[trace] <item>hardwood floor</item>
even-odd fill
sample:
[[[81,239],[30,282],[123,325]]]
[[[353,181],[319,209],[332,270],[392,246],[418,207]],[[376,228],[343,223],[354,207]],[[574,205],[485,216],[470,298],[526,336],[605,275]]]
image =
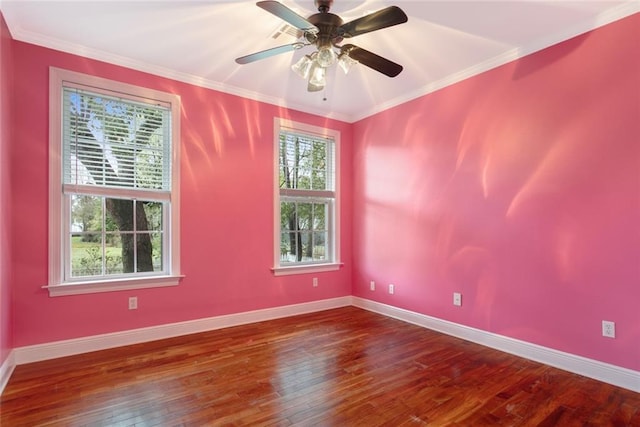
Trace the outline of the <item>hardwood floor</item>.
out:
[[[546,366],[353,307],[338,309],[30,364],[17,367],[0,401],[0,426],[178,426],[228,425],[379,426],[494,426],[640,426],[640,394]]]

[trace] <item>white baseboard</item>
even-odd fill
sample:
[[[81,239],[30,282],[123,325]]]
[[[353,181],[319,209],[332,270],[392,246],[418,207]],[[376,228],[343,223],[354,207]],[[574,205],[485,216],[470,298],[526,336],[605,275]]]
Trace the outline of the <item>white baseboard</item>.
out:
[[[106,334],[14,348],[15,364],[19,365],[39,361],[140,343],[224,328],[314,312],[351,305],[351,296],[337,298],[271,308],[194,320]]]
[[[640,392],[640,372],[548,348],[534,344],[503,336],[406,310],[358,297],[352,297],[352,305],[370,311],[420,326],[515,355],[584,376],[637,392]]]
[[[15,360],[15,352],[11,351],[8,356],[0,366],[0,395],[2,394],[11,376],[16,365]]]
[[[640,372],[616,366],[473,328],[358,297],[346,296],[337,298],[201,319],[107,334],[16,348],[0,367],[0,394],[8,381],[15,366],[22,364],[151,341],[269,320],[353,305],[360,308],[473,342],[561,369],[634,391],[640,393]]]

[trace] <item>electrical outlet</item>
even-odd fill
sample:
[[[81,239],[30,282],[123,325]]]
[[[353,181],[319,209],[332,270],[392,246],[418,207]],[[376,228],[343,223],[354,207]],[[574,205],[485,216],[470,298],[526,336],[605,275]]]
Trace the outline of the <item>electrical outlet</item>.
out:
[[[462,297],[461,293],[455,292],[453,294],[453,305],[456,306],[461,306],[462,304]]]
[[[128,304],[129,311],[130,310],[134,310],[138,308],[138,302],[137,297],[129,297]]]
[[[602,334],[604,337],[615,338],[615,322],[611,321],[602,321]]]
[[[370,281],[370,289],[371,291],[375,291],[375,283],[374,281]]]
[[[393,284],[389,284],[388,290],[389,294],[394,294],[395,289]]]
[[[315,277],[312,279],[313,287],[317,287],[318,285],[318,279],[319,278]]]

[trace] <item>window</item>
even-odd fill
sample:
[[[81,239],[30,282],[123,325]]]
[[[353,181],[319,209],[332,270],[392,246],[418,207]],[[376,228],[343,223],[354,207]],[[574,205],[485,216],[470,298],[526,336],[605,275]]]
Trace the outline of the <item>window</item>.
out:
[[[275,181],[276,194],[275,213],[276,222],[275,227],[274,270],[275,274],[291,274],[339,269],[339,255],[338,232],[339,228],[338,187],[338,160],[339,132],[282,120],[276,119],[275,127],[276,145],[274,162],[276,166]]]
[[[179,282],[179,149],[179,97],[169,94],[63,70],[50,68],[50,206],[49,291],[51,296],[174,285]]]

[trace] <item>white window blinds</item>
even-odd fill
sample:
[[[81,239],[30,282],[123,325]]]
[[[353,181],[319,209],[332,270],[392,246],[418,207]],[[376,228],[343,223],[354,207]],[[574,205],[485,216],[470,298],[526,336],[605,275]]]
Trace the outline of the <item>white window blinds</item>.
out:
[[[156,105],[120,98],[111,97],[76,88],[64,87],[63,92],[63,181],[64,185],[110,187],[168,192],[171,188],[171,135],[170,108],[163,105]]]
[[[334,156],[335,144],[332,138],[282,130],[280,136],[280,188],[325,192],[331,192],[335,191],[334,172]]]

